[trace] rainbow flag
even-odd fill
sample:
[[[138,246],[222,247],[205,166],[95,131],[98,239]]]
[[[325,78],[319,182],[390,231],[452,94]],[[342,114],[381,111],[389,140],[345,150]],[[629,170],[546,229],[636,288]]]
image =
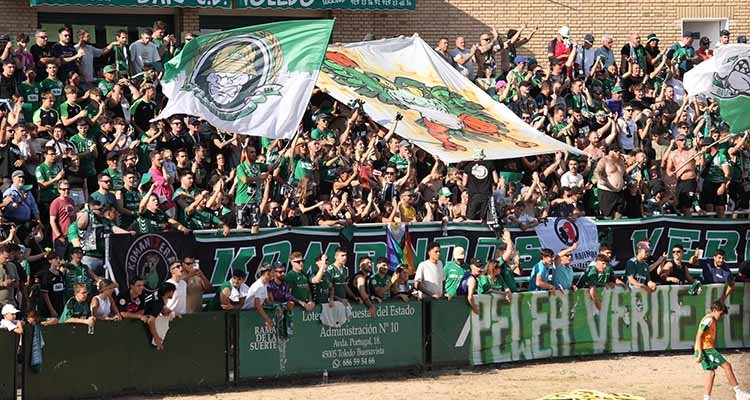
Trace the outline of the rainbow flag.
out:
[[[399,264],[404,264],[408,266],[409,275],[413,275],[415,271],[414,250],[407,224],[403,223],[395,223],[391,224],[386,224],[386,235],[387,257],[389,261],[389,270],[394,271]]]

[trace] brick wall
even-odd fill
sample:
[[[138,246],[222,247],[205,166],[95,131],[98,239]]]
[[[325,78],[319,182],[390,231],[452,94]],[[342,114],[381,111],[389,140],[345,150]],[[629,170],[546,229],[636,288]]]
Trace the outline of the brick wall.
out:
[[[183,34],[193,32],[197,32],[200,30],[199,17],[200,10],[196,8],[184,8],[179,10],[176,16],[177,34]]]
[[[0,33],[10,33],[12,38],[15,39],[15,35],[19,33],[26,33],[31,36],[37,27],[37,12],[29,6],[29,0],[0,0]],[[33,35],[32,42],[33,44]]]
[[[628,32],[635,31],[642,35],[644,44],[646,34],[655,33],[661,38],[661,47],[665,48],[680,38],[682,19],[728,18],[733,37],[740,34],[750,35],[750,6],[746,0],[728,4],[724,1],[695,0],[688,5],[680,0],[665,0],[659,1],[637,0],[626,1],[616,0],[506,0],[502,2],[490,2],[483,0],[417,0],[416,10],[409,12],[373,12],[333,11],[336,22],[333,38],[334,42],[360,41],[366,33],[371,32],[378,38],[412,34],[417,31],[429,44],[434,44],[442,36],[448,36],[452,47],[455,36],[464,35],[468,44],[475,43],[482,32],[488,32],[494,25],[503,36],[509,28],[518,29],[525,21],[530,28],[539,27],[538,31],[532,40],[519,52],[526,55],[545,56],[547,44],[562,25],[570,26],[574,40],[581,41],[585,33],[595,34],[598,48],[602,34],[614,35],[616,51],[627,41]]]

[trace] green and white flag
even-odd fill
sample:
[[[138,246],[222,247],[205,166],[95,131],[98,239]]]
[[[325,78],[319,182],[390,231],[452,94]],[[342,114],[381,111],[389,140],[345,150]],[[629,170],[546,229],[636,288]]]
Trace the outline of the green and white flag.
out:
[[[721,118],[728,123],[732,134],[737,134],[750,129],[750,81],[750,45],[744,44],[733,44],[723,46],[716,50],[714,57],[702,62],[684,75],[684,88],[690,97],[702,94],[715,98],[719,104]]]
[[[276,138],[289,138],[293,136],[304,113],[317,79],[333,26],[334,20],[305,20],[273,23],[241,28],[200,36],[188,42],[180,53],[166,64],[162,84],[164,93],[169,99],[168,104],[156,119],[167,118],[176,114],[185,114],[201,116],[218,129],[243,134]]]

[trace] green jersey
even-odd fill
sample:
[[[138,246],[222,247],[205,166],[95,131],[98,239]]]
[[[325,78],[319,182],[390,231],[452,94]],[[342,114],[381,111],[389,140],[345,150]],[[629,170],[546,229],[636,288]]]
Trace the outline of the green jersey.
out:
[[[312,162],[309,158],[302,158],[296,157],[294,160],[293,175],[294,181],[297,182],[301,180],[303,176],[308,175],[312,175],[314,172],[314,166]]]
[[[634,257],[627,261],[625,271],[625,276],[628,277],[632,276],[637,281],[642,284],[646,284],[649,280],[649,276],[648,265],[646,262],[640,262]]]
[[[261,176],[261,174],[267,172],[267,165],[258,163],[249,164],[246,160],[237,167],[237,188],[235,196],[235,205],[255,204],[259,204],[262,197],[264,181],[259,180],[254,183],[250,182],[246,183],[242,183],[242,178],[255,178]],[[248,193],[248,189],[252,184],[254,191],[252,195]]]
[[[40,82],[40,88],[42,92],[50,91],[54,97],[55,95],[55,103],[54,107],[58,107],[65,101],[64,94],[64,84],[59,80],[55,79],[53,80],[48,77]]]
[[[615,278],[614,271],[610,265],[606,265],[605,269],[600,272],[596,269],[595,265],[590,265],[586,271],[583,279],[586,286],[591,287],[600,287],[604,286],[609,283],[615,283]]]
[[[376,296],[375,288],[382,289],[386,288],[389,284],[391,279],[391,274],[387,273],[384,277],[379,273],[374,273],[369,276],[368,286],[369,285],[371,291],[371,295]],[[390,298],[390,293],[386,289],[383,293],[381,300]]]
[[[213,311],[222,311],[221,304],[221,294],[224,289],[229,288],[231,292],[232,286],[231,281],[225,281],[218,287],[213,298],[211,300],[207,307],[208,310]]]
[[[478,280],[478,294],[488,293],[491,291],[498,291],[502,292],[506,290],[506,289],[510,289],[503,278],[502,273],[493,279],[486,275],[480,276]]]
[[[346,299],[347,297],[346,288],[349,282],[349,274],[348,267],[344,266],[340,268],[332,264],[328,268],[327,272],[330,272],[331,280],[334,286],[334,296]]]
[[[54,162],[51,166],[41,162],[37,167],[35,171],[37,182],[46,182],[55,178],[60,171],[58,164]],[[51,203],[58,195],[57,191],[58,181],[45,187],[39,186],[39,201],[42,203]]]
[[[315,303],[320,304],[328,303],[329,299],[329,289],[332,283],[332,278],[330,272],[330,268],[326,270],[323,274],[321,281],[317,284],[312,283],[313,277],[317,274],[318,270],[317,264],[309,270],[308,275],[312,286],[313,296]]]
[[[140,200],[141,202],[142,197],[141,193],[135,189],[131,190],[127,190],[125,187],[120,190],[120,194],[123,201],[123,206],[124,208],[133,212],[137,215],[139,210]],[[120,219],[120,226],[127,229],[132,225],[135,220],[135,217],[129,215],[121,214]]]
[[[449,262],[444,266],[443,270],[445,277],[444,292],[445,290],[446,295],[456,296],[459,285],[466,271],[465,269],[454,262]]]
[[[53,109],[46,110],[42,108],[38,108],[34,113],[32,118],[32,122],[39,125],[46,126],[53,126],[60,123],[60,117],[59,112]],[[50,133],[51,136],[51,130]]]
[[[199,190],[194,187],[186,190],[180,186],[173,194],[173,199],[176,203],[179,198],[181,198],[185,205],[185,208],[181,207],[178,202],[178,207],[177,220],[182,224],[186,226],[188,225],[189,220],[193,215],[188,216],[186,209],[194,202],[194,198],[199,194]]]
[[[102,96],[106,97],[108,93],[112,91],[116,83],[113,81],[114,82],[109,82],[105,80],[103,80],[98,83],[98,87],[102,94]]]
[[[25,81],[19,84],[19,90],[20,94],[24,99],[22,106],[22,111],[26,122],[32,122],[34,113],[40,106],[41,86],[35,82],[30,84]]]
[[[66,101],[59,106],[61,118],[71,118],[77,115],[82,111],[82,107],[75,103],[70,103]],[[66,126],[66,130],[70,136],[77,134],[76,123]]]
[[[331,129],[321,130],[318,128],[314,128],[310,133],[310,137],[314,140],[324,140],[330,138],[335,138],[335,134]]]
[[[119,76],[116,75],[116,79],[117,78],[128,75],[128,59],[125,54],[125,46],[114,45],[113,49],[115,68],[119,73]]]
[[[706,178],[709,182],[716,183],[720,183],[724,182],[725,176],[722,167],[730,165],[727,155],[723,152],[719,151],[712,157],[709,153],[705,155],[705,159],[709,162],[709,170]]]
[[[408,161],[403,157],[399,154],[395,154],[389,159],[389,163],[393,164],[396,166],[397,170],[401,171],[406,170],[406,169],[408,165]]]
[[[304,301],[308,301],[311,299],[311,295],[308,276],[303,273],[305,272],[298,272],[291,270],[285,274],[284,280],[290,288],[291,294],[296,300]]]
[[[150,121],[155,117],[157,106],[155,102],[150,100],[146,100],[142,97],[134,101],[130,108],[133,124],[135,125],[143,131],[149,130]]]
[[[90,293],[94,293],[94,283],[89,274],[89,267],[84,264],[75,265],[75,264],[70,263],[66,265],[65,277],[65,299],[67,300],[73,297],[74,291],[74,285],[78,283],[82,283],[86,285]],[[70,225],[76,225],[75,223]]]
[[[162,232],[168,227],[169,217],[164,211],[157,209],[156,213],[147,209],[138,215],[136,222],[136,229],[138,233],[158,233]]]
[[[95,141],[87,136],[85,138],[78,133],[70,138],[70,142],[76,147],[76,152],[79,153],[89,152],[88,155],[80,157],[80,168],[84,177],[95,177],[97,173],[95,165],[96,156],[91,149],[94,148]]]
[[[111,190],[116,191],[122,189],[124,185],[123,182],[123,178],[121,170],[117,169],[113,169],[107,168],[102,173],[107,175],[111,178],[112,182],[110,188]]]
[[[91,307],[90,303],[87,301],[80,303],[74,298],[70,298],[66,303],[64,307],[63,311],[58,322],[63,323],[72,318],[86,319],[92,316]]]
[[[507,263],[501,258],[499,261],[499,265],[502,269],[499,277],[501,277],[504,283],[504,287],[509,289],[513,292],[517,292],[518,290],[517,284],[513,273]]]

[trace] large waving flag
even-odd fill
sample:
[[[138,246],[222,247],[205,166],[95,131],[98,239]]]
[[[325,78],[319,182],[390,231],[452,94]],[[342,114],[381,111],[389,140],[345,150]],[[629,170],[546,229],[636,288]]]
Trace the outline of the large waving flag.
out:
[[[304,113],[309,98],[318,76],[333,25],[333,20],[309,20],[280,22],[242,28],[205,35],[188,42],[178,56],[167,62],[162,83],[164,93],[170,100],[157,119],[166,118],[175,114],[187,114],[201,116],[218,129],[237,133],[276,138],[292,138]]]
[[[403,223],[385,224],[386,234],[386,243],[387,257],[389,261],[389,270],[394,271],[399,264],[404,264],[408,266],[409,275],[413,275],[415,271],[414,251],[410,235],[407,224]]]
[[[702,94],[713,97],[718,101],[721,118],[728,123],[732,134],[739,134],[750,129],[750,81],[750,45],[744,44],[723,45],[715,51],[714,57],[702,62],[684,75],[684,87],[690,97]]]
[[[539,132],[524,122],[506,107],[496,101],[453,68],[417,35],[409,38],[395,38],[329,47],[317,85],[341,102],[348,103],[356,99],[365,100],[364,109],[375,122],[389,126],[398,112],[404,117],[397,127],[398,134],[446,162],[451,163],[472,159],[476,150],[483,150],[487,159],[515,158],[558,151],[581,153],[576,149]]]

